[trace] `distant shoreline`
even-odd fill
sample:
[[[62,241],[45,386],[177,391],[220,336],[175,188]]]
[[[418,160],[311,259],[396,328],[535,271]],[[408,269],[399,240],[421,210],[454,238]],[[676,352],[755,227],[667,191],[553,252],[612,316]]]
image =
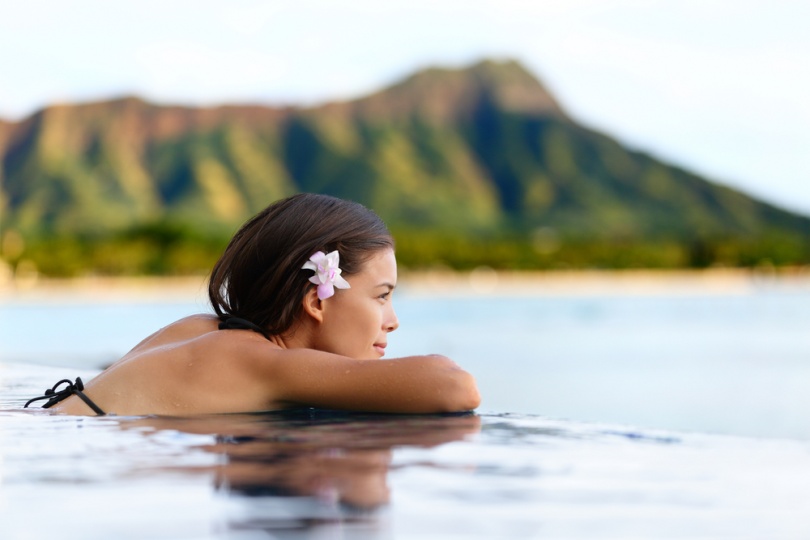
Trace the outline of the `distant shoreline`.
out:
[[[89,302],[141,302],[174,301],[179,302],[200,300],[207,301],[207,276],[129,276],[125,277],[94,276],[62,279],[52,278],[27,278],[16,283],[12,280],[0,281],[0,303],[10,301],[55,302],[73,302],[85,300]]]
[[[467,273],[449,272],[433,272],[403,273],[400,278],[404,288],[414,294],[508,295],[559,296],[600,295],[707,294],[745,294],[763,288],[775,286],[810,290],[810,268],[784,270],[762,269],[738,269],[718,268],[703,270],[586,270],[525,272],[478,269]]]
[[[689,294],[744,294],[770,287],[810,290],[810,267],[790,269],[761,269],[653,270],[630,270],[614,271],[592,270],[527,272],[492,270],[484,267],[466,273],[444,270],[409,272],[400,272],[400,290],[411,296],[484,296],[507,295],[553,296]],[[105,277],[96,276],[67,279],[39,278],[18,281],[0,280],[0,302],[74,302],[84,300],[90,302],[118,302],[195,301],[205,305],[207,301],[207,276],[157,277]]]

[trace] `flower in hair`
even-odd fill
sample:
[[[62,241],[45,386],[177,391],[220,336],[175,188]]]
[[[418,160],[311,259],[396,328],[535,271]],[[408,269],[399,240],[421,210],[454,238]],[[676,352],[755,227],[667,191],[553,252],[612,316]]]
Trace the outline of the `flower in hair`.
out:
[[[302,268],[315,271],[315,275],[308,280],[317,285],[317,295],[320,300],[328,298],[334,295],[334,287],[345,289],[351,288],[349,283],[340,275],[342,271],[339,267],[339,254],[336,249],[328,254],[319,251],[312,255]]]

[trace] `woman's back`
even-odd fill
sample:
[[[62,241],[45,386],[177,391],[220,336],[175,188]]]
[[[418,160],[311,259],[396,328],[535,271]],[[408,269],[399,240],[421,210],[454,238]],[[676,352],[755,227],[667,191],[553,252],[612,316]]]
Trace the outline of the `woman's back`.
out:
[[[218,319],[211,315],[195,315],[176,322],[148,337],[101,374],[85,385],[85,393],[106,412],[127,415],[149,414],[178,415],[276,409],[279,405],[267,401],[265,386],[251,379],[246,359],[239,360],[238,351],[248,346],[270,349],[278,347],[260,335],[249,331],[234,332],[218,330]],[[90,414],[90,410],[76,395],[53,407],[54,411],[70,414]]]

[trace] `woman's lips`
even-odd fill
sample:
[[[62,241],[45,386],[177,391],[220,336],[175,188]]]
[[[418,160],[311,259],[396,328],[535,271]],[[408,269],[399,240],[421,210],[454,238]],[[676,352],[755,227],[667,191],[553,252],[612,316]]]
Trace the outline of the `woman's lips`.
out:
[[[382,356],[384,356],[385,352],[385,348],[388,344],[374,344],[373,346],[376,351]]]

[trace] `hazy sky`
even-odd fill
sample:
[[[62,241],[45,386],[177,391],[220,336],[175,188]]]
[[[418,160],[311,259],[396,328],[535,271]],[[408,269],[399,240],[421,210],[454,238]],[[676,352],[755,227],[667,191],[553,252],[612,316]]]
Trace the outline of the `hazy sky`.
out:
[[[363,95],[426,65],[463,66],[485,57],[518,59],[543,80],[573,117],[632,146],[786,207],[810,214],[810,7],[807,0],[691,0],[410,0],[186,1],[32,0],[7,4],[0,12],[0,117],[16,121],[48,103],[91,100],[134,93],[155,101],[205,104],[243,101],[304,104]]]

